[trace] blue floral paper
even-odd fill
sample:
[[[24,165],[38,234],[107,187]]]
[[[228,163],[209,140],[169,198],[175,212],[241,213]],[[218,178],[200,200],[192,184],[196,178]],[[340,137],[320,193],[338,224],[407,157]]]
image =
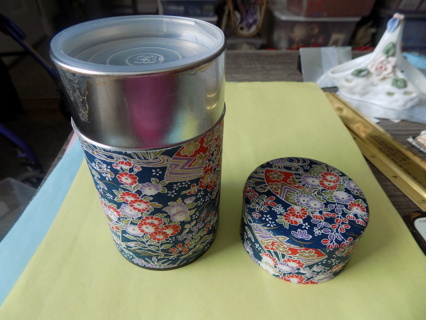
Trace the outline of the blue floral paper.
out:
[[[213,242],[218,225],[219,213],[221,170],[221,159],[223,132],[223,119],[203,136],[176,146],[162,149],[128,151],[99,146],[80,136],[80,140],[87,162],[98,192],[115,244],[123,256],[132,263],[150,269],[169,269],[183,266],[193,261],[203,254]]]
[[[287,281],[308,284],[324,282],[333,278],[341,271],[348,262],[352,253],[368,222],[368,207],[363,193],[353,180],[335,168],[319,161],[303,158],[283,158],[270,161],[260,166],[250,175],[245,186],[242,230],[242,236],[245,248],[253,260],[273,275]]]

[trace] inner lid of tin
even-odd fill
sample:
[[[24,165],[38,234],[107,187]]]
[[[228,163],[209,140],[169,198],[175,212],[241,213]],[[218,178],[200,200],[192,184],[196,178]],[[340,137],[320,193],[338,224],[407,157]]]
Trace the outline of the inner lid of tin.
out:
[[[204,21],[189,18],[168,16],[127,16],[125,17],[116,17],[90,21],[73,26],[58,33],[51,41],[51,56],[55,63],[72,70],[83,73],[94,74],[137,74],[164,72],[187,68],[198,65],[211,60],[225,49],[225,40],[223,32],[214,25]]]

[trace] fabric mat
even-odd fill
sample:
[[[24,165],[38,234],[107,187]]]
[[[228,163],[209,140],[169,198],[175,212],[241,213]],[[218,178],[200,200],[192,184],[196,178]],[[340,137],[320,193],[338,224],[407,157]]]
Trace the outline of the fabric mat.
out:
[[[205,255],[190,265],[171,271],[153,271],[140,268],[126,261],[114,246],[86,164],[82,164],[50,230],[0,309],[0,319],[194,319],[405,319],[424,319],[426,312],[424,297],[426,293],[426,260],[401,219],[378,184],[354,142],[323,93],[315,84],[279,82],[252,83],[227,83],[226,92],[227,113],[225,119],[220,226],[215,242]],[[308,157],[331,164],[347,174],[363,189],[370,207],[370,222],[348,266],[333,280],[317,285],[292,284],[273,277],[252,261],[242,246],[239,235],[243,186],[248,175],[259,165],[271,159],[289,156]]]

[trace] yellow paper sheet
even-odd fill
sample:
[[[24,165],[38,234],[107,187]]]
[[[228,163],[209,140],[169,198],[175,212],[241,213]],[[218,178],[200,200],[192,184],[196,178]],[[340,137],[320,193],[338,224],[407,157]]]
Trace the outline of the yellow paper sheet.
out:
[[[274,82],[270,83],[228,83],[226,89],[227,112],[225,119],[220,227],[214,245],[199,260],[185,267],[170,271],[152,271],[139,268],[126,261],[114,246],[85,163],[81,168],[48,234],[10,294],[0,308],[0,319],[74,319],[340,319],[426,319],[426,259],[416,244],[399,216],[374,178],[358,149],[320,89],[315,84]],[[243,184],[253,169],[268,160],[287,156],[310,157],[333,165],[354,179],[363,190],[369,203],[371,219],[364,236],[345,270],[333,280],[317,285],[304,285],[292,284],[273,277],[252,261],[244,250],[239,237]]]

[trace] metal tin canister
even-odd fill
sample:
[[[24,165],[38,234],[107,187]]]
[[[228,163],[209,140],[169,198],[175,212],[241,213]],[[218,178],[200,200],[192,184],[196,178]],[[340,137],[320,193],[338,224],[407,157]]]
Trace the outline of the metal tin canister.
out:
[[[51,56],[57,68],[70,103],[73,127],[79,138],[114,241],[121,254],[132,263],[150,269],[164,270],[184,266],[201,256],[210,246],[215,238],[219,216],[221,162],[224,112],[224,58],[225,42],[223,33],[216,26],[200,20],[168,16],[129,16],[90,21],[66,29],[54,37],[51,43]]]
[[[51,57],[57,68],[70,101],[72,118],[83,135],[97,142],[110,146],[128,148],[150,148],[165,147],[191,139],[205,132],[218,122],[224,110],[224,62],[225,39],[221,30],[208,22],[190,18],[166,16],[128,16],[95,20],[73,26],[57,34],[51,41]]]
[[[361,190],[353,180],[337,169],[327,164],[307,158],[280,158],[265,163],[254,170],[247,180],[244,188],[241,233],[244,247],[254,261],[275,277],[294,283],[315,284],[327,281],[338,275],[347,264],[368,223],[369,218],[367,202]]]

